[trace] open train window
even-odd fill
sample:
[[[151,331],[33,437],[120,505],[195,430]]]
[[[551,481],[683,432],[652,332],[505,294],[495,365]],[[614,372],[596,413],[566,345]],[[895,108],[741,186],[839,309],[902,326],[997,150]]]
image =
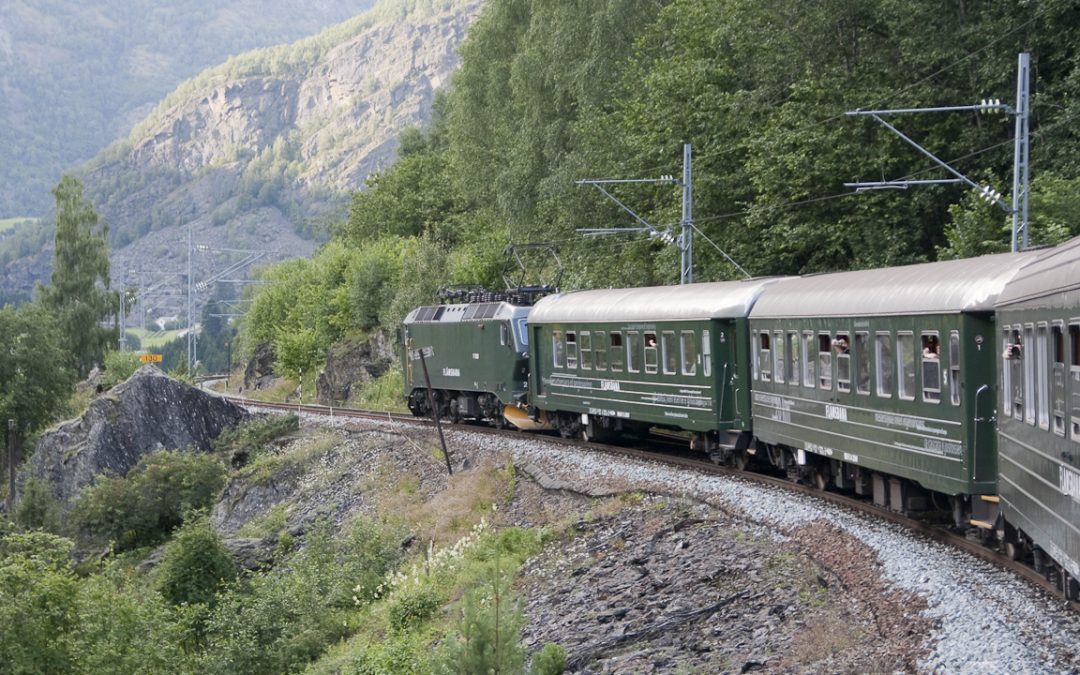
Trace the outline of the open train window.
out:
[[[583,331],[578,334],[580,357],[580,367],[584,370],[591,370],[593,365],[592,340],[590,331]]]
[[[1014,327],[1008,334],[1004,356],[1008,359],[1007,370],[1009,375],[1011,408],[1013,417],[1018,420],[1023,420],[1024,408],[1024,390],[1023,355],[1024,347],[1020,327]]]
[[[1069,405],[1070,411],[1071,440],[1080,443],[1080,324],[1069,324],[1069,350],[1070,401]]]
[[[1034,336],[1034,327],[1031,323],[1024,327],[1024,343],[1027,347],[1027,352],[1022,359],[1023,363],[1024,413],[1024,420],[1033,427],[1035,423],[1036,403],[1035,395],[1036,385],[1036,373],[1033,347],[1035,343]]]
[[[673,374],[677,373],[679,357],[676,335],[674,331],[663,331],[661,334],[661,345],[663,368],[664,374]]]
[[[624,365],[624,355],[622,333],[614,331],[609,333],[610,341],[610,363],[612,372],[622,372]]]
[[[950,394],[950,401],[953,406],[959,406],[961,402],[961,382],[960,339],[958,331],[952,330],[949,335],[949,378],[948,382]]]
[[[889,332],[878,332],[875,336],[875,358],[876,392],[878,396],[885,398],[891,398],[893,389],[893,360],[892,337]]]
[[[562,331],[553,331],[552,336],[552,342],[553,364],[555,368],[566,368],[566,359],[565,344],[563,341],[563,336]]]
[[[712,365],[711,352],[711,338],[709,330],[703,330],[702,335],[702,356],[703,374],[707,377],[711,376]]]
[[[798,385],[800,381],[801,366],[800,351],[800,341],[798,332],[788,332],[788,351],[789,361],[788,380],[793,385]]]
[[[1049,326],[1045,323],[1040,323],[1036,328],[1036,355],[1034,367],[1035,373],[1035,390],[1036,420],[1038,427],[1044,430],[1049,430],[1050,426],[1049,403]]]
[[[1057,321],[1051,328],[1051,344],[1050,403],[1052,414],[1052,431],[1059,436],[1065,436],[1065,414],[1067,381],[1068,377],[1065,366],[1065,350],[1064,327],[1063,323]]]
[[[695,338],[695,333],[692,331],[682,331],[680,335],[680,340],[682,375],[687,376],[692,376],[696,375],[697,360],[697,352]]]
[[[767,331],[761,331],[758,338],[759,348],[759,367],[760,379],[765,382],[771,381],[771,334]]]
[[[858,394],[868,395],[870,391],[871,369],[870,346],[869,333],[865,331],[856,332],[854,345],[855,355],[855,374],[856,390]]]
[[[644,347],[644,358],[645,372],[648,374],[655,374],[659,365],[657,364],[658,356],[657,352],[658,348],[656,334],[653,332],[646,332],[644,338],[645,338]]]
[[[836,354],[837,374],[837,390],[841,392],[851,392],[851,342],[848,334],[844,333],[838,333],[833,341],[833,347]]]
[[[606,334],[601,331],[593,332],[593,343],[595,367],[597,371],[605,371],[607,368],[607,355]]]
[[[627,339],[626,350],[626,354],[627,368],[628,372],[640,372],[641,368],[642,341],[641,334],[635,331],[628,331],[626,335]]]
[[[922,398],[923,402],[939,403],[941,399],[941,348],[940,339],[937,332],[922,332],[921,337],[921,346]]]
[[[803,341],[801,354],[803,363],[803,386],[811,388],[816,387],[816,343],[814,334],[808,331],[803,333]]]
[[[576,333],[571,331],[567,331],[566,336],[566,353],[567,369],[576,369],[578,364],[578,346],[576,338]]]
[[[785,343],[782,331],[776,331],[773,336],[773,373],[775,382],[782,383],[785,381],[785,372],[786,368],[785,355]]]
[[[910,400],[915,399],[915,354],[914,337],[911,332],[898,332],[896,339],[896,354],[898,393],[899,399]]]
[[[818,370],[819,384],[822,389],[832,389],[832,341],[830,333],[819,333],[818,338]]]

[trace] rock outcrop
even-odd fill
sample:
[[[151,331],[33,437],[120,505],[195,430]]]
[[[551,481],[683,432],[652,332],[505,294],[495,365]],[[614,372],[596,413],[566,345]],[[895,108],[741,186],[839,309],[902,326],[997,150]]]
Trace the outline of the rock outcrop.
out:
[[[316,382],[318,402],[327,405],[337,405],[349,400],[355,385],[364,386],[385,373],[393,364],[394,350],[393,345],[385,333],[380,331],[371,336],[366,342],[360,343],[341,341],[332,345],[327,354],[326,365]]]
[[[135,466],[142,456],[160,450],[192,448],[203,451],[210,450],[212,438],[248,417],[244,410],[227,400],[168,377],[155,367],[148,364],[137,371],[131,378],[95,399],[81,417],[61,424],[42,435],[19,483],[31,477],[47,481],[63,507],[70,507],[74,498],[100,474],[122,476]]]

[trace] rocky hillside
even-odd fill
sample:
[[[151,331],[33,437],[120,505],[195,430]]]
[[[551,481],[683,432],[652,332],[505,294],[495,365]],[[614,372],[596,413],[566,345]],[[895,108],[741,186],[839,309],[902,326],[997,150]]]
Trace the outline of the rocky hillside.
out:
[[[368,10],[375,0],[316,0],[300,4],[285,0],[190,0],[162,3],[151,0],[56,0],[44,3],[33,0],[5,0],[0,6],[0,218],[45,215],[52,203],[49,191],[66,169],[85,161],[130,130],[165,95],[183,81],[233,55],[257,48],[294,41]]]
[[[88,194],[110,227],[113,283],[144,287],[163,284],[173,291],[158,298],[159,304],[182,305],[178,279],[186,270],[188,225],[196,247],[195,278],[204,281],[255,254],[258,264],[312,253],[311,237],[341,215],[349,192],[362,188],[367,175],[393,159],[400,130],[427,122],[436,91],[445,85],[457,64],[456,49],[479,10],[480,0],[445,0],[433,3],[387,0],[369,12],[298,43],[245,54],[198,76],[167,97],[129,136],[94,159],[82,173]],[[50,251],[9,264],[7,286],[26,293],[36,280],[47,279]],[[231,276],[244,276],[246,265]]]

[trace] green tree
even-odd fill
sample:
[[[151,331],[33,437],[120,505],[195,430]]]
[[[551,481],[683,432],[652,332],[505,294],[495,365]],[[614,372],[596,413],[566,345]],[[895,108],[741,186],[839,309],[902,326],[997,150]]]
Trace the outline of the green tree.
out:
[[[42,303],[56,314],[65,343],[78,376],[85,376],[94,365],[101,362],[107,346],[116,336],[116,331],[102,325],[113,312],[118,300],[109,291],[109,265],[107,241],[107,225],[100,221],[91,203],[84,197],[82,183],[70,176],[64,176],[53,191],[56,202],[56,225],[55,248],[51,286],[41,288]]]
[[[172,603],[178,605],[185,603],[212,605],[219,590],[236,576],[236,567],[220,536],[213,528],[208,518],[204,515],[185,524],[178,533],[174,541],[169,544],[159,573],[158,586],[163,596]]]
[[[58,326],[53,316],[35,302],[15,308],[7,305],[0,310],[0,341],[3,345],[0,349],[0,417],[6,434],[6,420],[15,419],[20,439],[41,428],[54,419],[59,408],[69,396],[74,374],[67,367],[68,361]]]

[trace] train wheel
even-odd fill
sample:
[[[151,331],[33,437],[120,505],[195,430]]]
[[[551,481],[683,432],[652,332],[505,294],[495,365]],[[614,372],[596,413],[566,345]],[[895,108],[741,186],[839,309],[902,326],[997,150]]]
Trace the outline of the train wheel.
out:
[[[1004,554],[1010,559],[1016,561],[1021,559],[1022,555],[1022,545],[1016,542],[1011,541],[1007,541],[1004,543],[1003,550]]]
[[[451,422],[458,425],[462,420],[458,398],[456,396],[450,400],[448,408],[449,408],[448,416]]]
[[[732,454],[731,463],[733,467],[740,471],[745,471],[749,464],[750,458],[748,453],[744,450],[737,450]]]
[[[824,467],[816,466],[812,470],[811,480],[813,485],[817,490],[824,491],[828,488],[830,481],[830,476],[828,472]]]

